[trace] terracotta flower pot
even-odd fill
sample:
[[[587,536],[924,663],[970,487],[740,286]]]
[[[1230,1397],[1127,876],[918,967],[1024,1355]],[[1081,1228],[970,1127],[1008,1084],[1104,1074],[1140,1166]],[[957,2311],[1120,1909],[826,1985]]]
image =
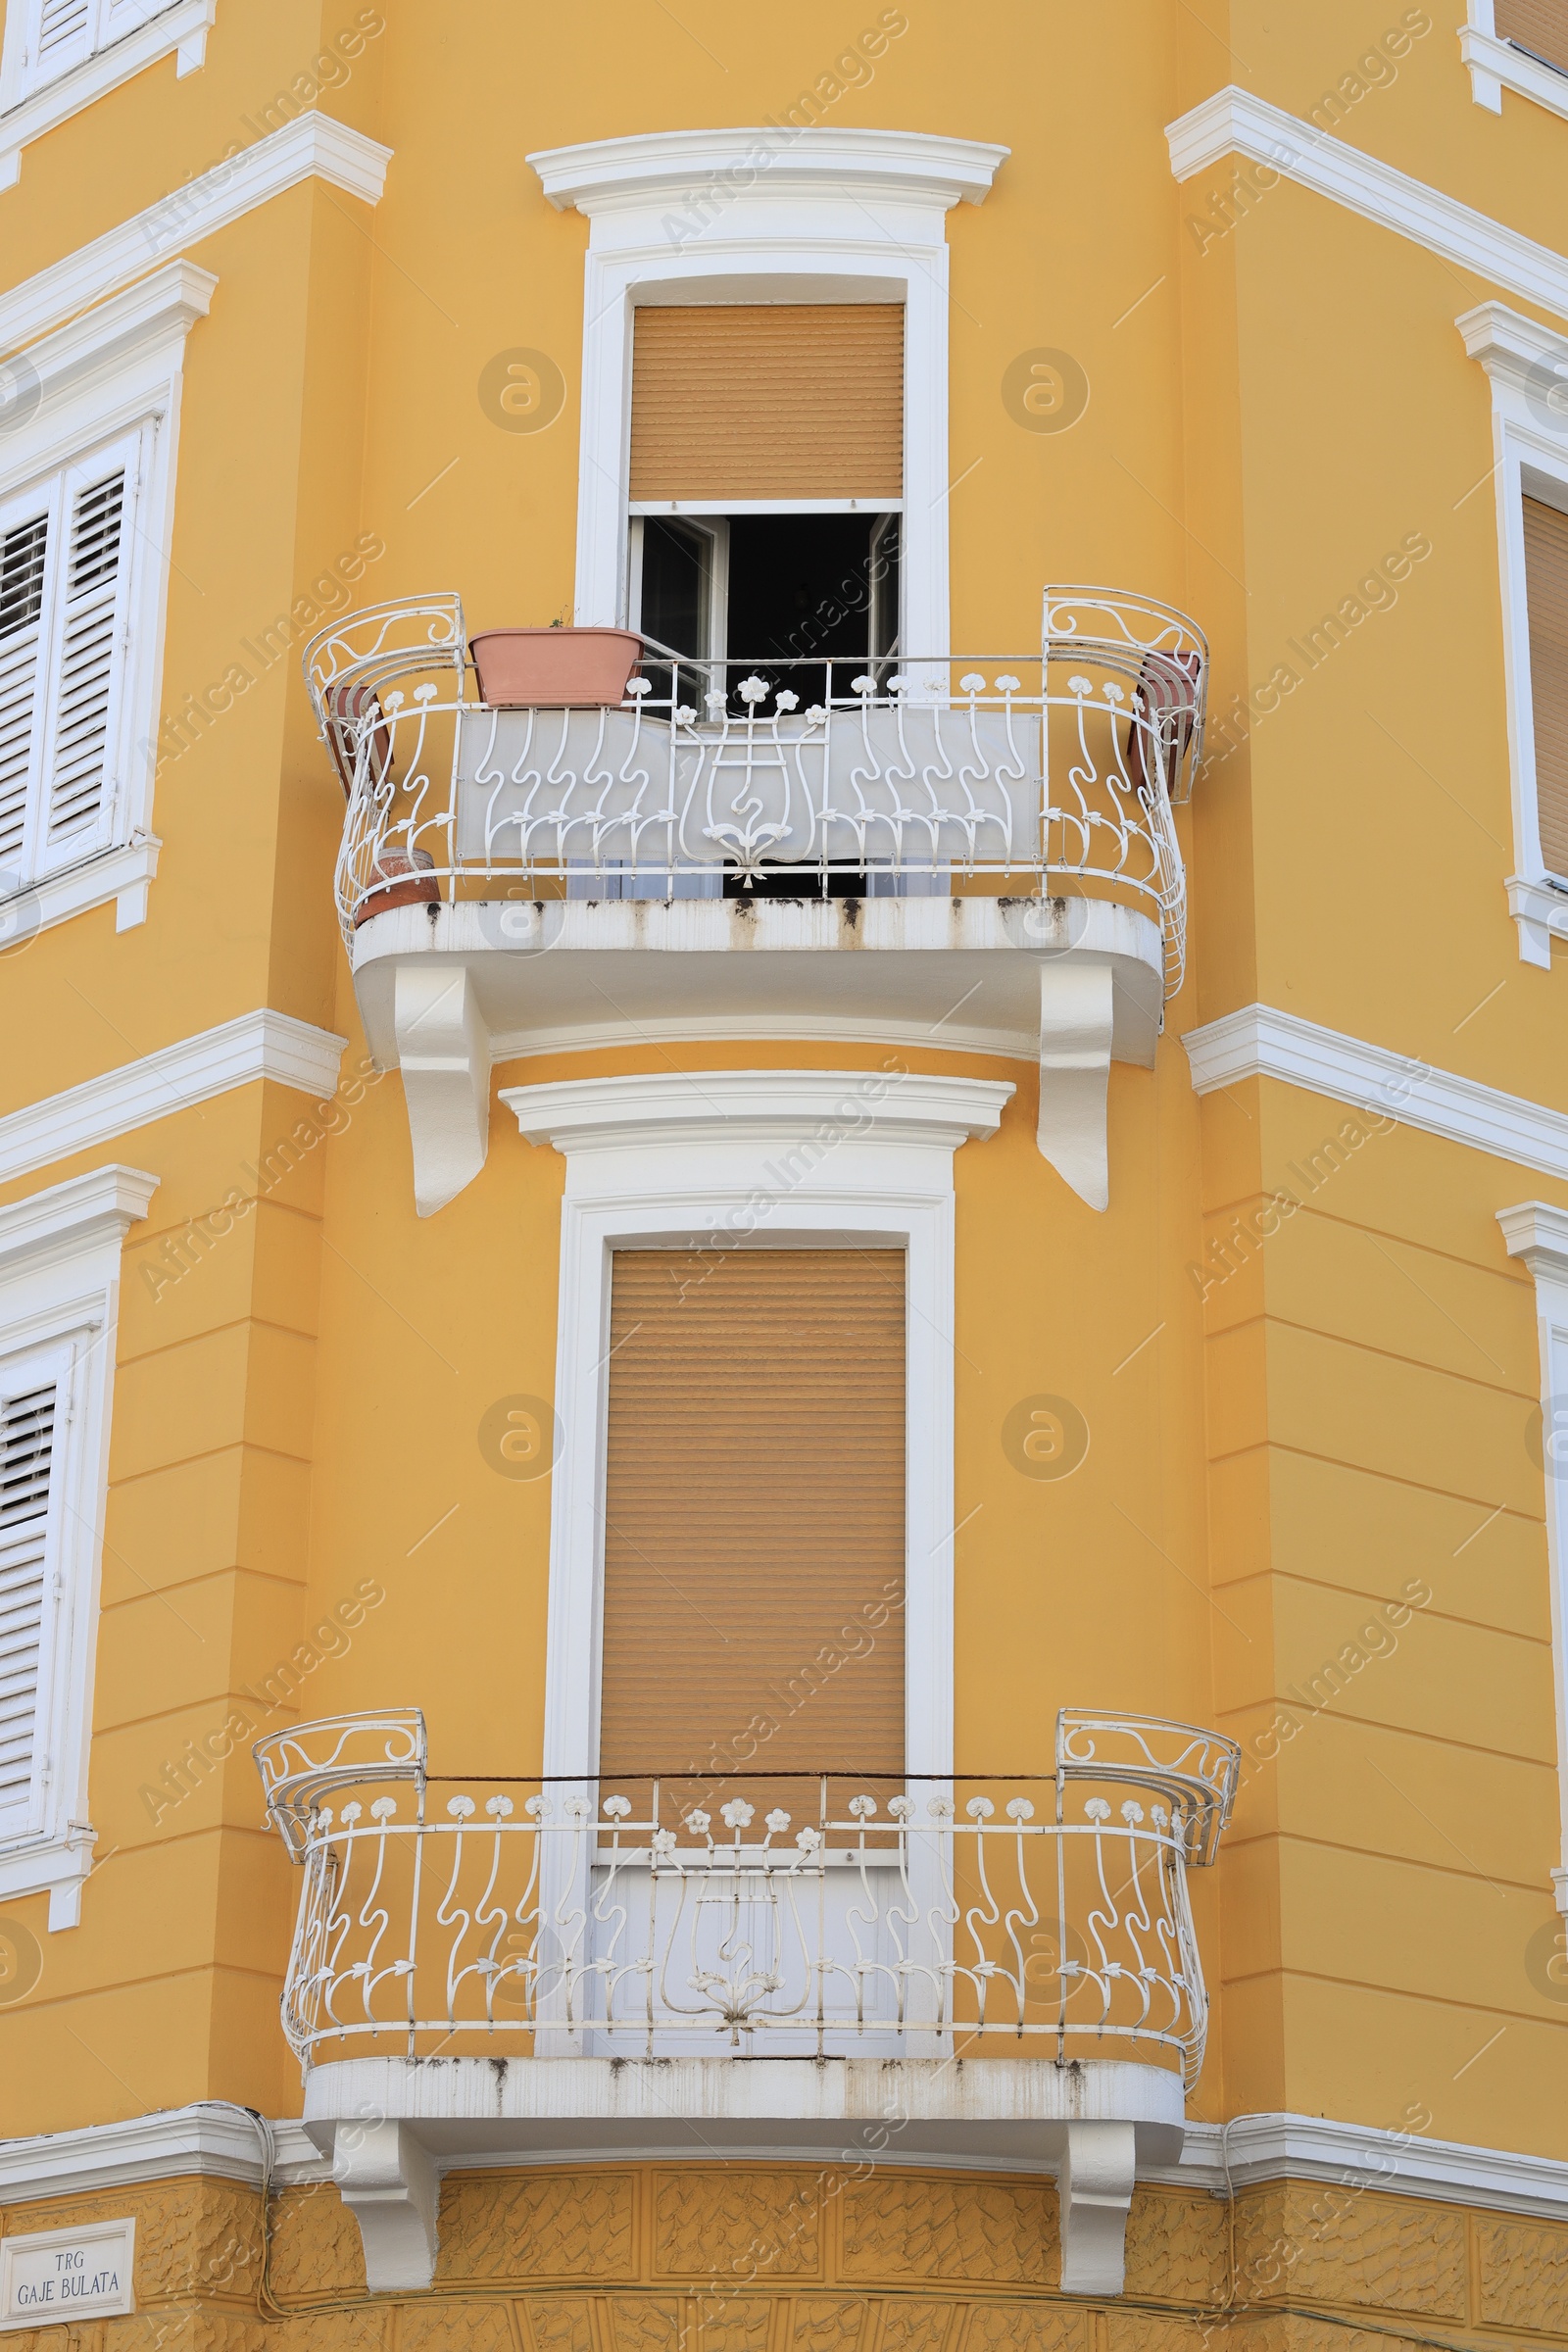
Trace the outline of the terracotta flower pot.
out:
[[[630,631],[609,628],[545,628],[498,629],[479,633],[469,640],[483,703],[494,708],[530,708],[604,707],[621,704],[633,668],[643,650],[641,638]]]
[[[384,778],[391,768],[392,737],[374,690],[362,682],[348,681],[335,684],[326,694],[327,747],[347,798],[353,795],[356,728],[369,715],[376,721],[371,736],[370,776],[372,783]]]
[[[430,854],[417,848],[411,852],[387,847],[380,852],[371,888],[353,917],[356,929],[376,915],[396,907],[439,904],[440,890],[432,871],[434,860]]]

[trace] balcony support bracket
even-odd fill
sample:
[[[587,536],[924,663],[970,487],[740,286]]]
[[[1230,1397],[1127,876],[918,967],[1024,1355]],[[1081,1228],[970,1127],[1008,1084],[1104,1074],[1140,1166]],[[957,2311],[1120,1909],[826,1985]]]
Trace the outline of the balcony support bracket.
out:
[[[401,963],[396,972],[393,1008],[397,1054],[404,1085],[413,1152],[417,1215],[429,1216],[447,1204],[481,1171],[487,1154],[491,1056],[488,1030],[479,1009],[472,976],[464,964]]]
[[[1125,2235],[1135,2180],[1136,2126],[1126,2121],[1075,2120],[1065,2126],[1066,2144],[1058,2179],[1061,2260],[1060,2287],[1065,2293],[1117,2295],[1123,2291],[1125,2273]]]
[[[384,2121],[341,2127],[333,2141],[333,2180],[358,2225],[363,2242],[368,2289],[372,2293],[427,2289],[432,2284],[437,2248],[438,2174],[433,2158],[405,2123]]]
[[[1040,1080],[1037,1140],[1040,1152],[1079,1197],[1097,1211],[1108,1207],[1107,1096],[1113,1033],[1114,972],[1109,962],[1089,964],[1059,959],[1041,963]]]

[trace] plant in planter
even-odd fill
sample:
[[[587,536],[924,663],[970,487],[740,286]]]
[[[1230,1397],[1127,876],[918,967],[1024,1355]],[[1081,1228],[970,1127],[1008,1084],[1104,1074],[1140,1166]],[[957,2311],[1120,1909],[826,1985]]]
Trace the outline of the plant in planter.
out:
[[[469,641],[483,704],[499,708],[602,708],[623,702],[630,675],[643,651],[642,639],[634,632],[614,628],[552,626],[497,629],[479,633]]]
[[[438,905],[441,890],[433,872],[434,859],[428,852],[416,848],[412,850],[384,846],[378,852],[372,881],[354,916],[355,929],[375,916],[396,907],[418,905]]]

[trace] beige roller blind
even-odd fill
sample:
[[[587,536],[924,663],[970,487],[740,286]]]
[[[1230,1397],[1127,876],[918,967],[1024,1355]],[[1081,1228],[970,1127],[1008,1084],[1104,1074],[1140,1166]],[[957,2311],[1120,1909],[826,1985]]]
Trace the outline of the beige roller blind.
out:
[[[1528,497],[1523,501],[1539,826],[1544,862],[1553,874],[1568,879],[1568,515]]]
[[[601,1739],[602,1772],[622,1778],[728,1777],[737,1760],[756,1773],[901,1772],[904,1758],[905,1256],[896,1250],[751,1249],[717,1252],[617,1250],[613,1262],[609,1396]]]
[[[1568,14],[1561,0],[1495,0],[1494,21],[1497,36],[1515,42],[1557,68],[1568,71]]]
[[[898,305],[830,304],[639,308],[635,316],[630,494],[634,500],[902,497],[903,383],[903,308]]]

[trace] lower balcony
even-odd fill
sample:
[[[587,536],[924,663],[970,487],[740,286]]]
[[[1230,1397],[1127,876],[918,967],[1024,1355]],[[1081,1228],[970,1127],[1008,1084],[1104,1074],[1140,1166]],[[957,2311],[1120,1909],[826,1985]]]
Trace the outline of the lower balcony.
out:
[[[336,897],[371,1052],[406,1078],[420,1213],[438,1209],[477,1173],[487,1152],[489,1062],[514,1054],[649,1039],[819,1037],[959,1047],[1041,1058],[1041,1150],[1087,1200],[1105,1205],[1104,1093],[1112,1058],[1152,1066],[1165,999],[1182,982],[1187,890],[1174,817],[1201,756],[1207,648],[1193,622],[1154,601],[1103,590],[1048,589],[1041,651],[1028,657],[860,662],[695,660],[627,636],[622,671],[593,702],[553,700],[545,687],[475,679],[460,599],[442,595],[348,616],[307,648],[306,668],[321,735],[348,799]]]
[[[1058,1721],[1055,1773],[1046,1780],[858,1783],[777,1775],[705,1791],[688,1783],[455,1785],[430,1774],[417,1713],[337,1718],[274,1736],[257,1747],[271,1815],[303,1876],[281,2016],[306,2077],[305,2121],[362,2227],[371,2288],[429,2283],[439,2173],[452,2162],[707,2152],[840,2161],[994,2162],[1054,2168],[1060,2188],[1064,2287],[1118,2292],[1126,2217],[1138,2167],[1175,2163],[1206,2032],[1206,2001],[1187,1874],[1212,1861],[1233,1798],[1239,1754],[1229,1740],[1182,1725],[1065,1712]]]

